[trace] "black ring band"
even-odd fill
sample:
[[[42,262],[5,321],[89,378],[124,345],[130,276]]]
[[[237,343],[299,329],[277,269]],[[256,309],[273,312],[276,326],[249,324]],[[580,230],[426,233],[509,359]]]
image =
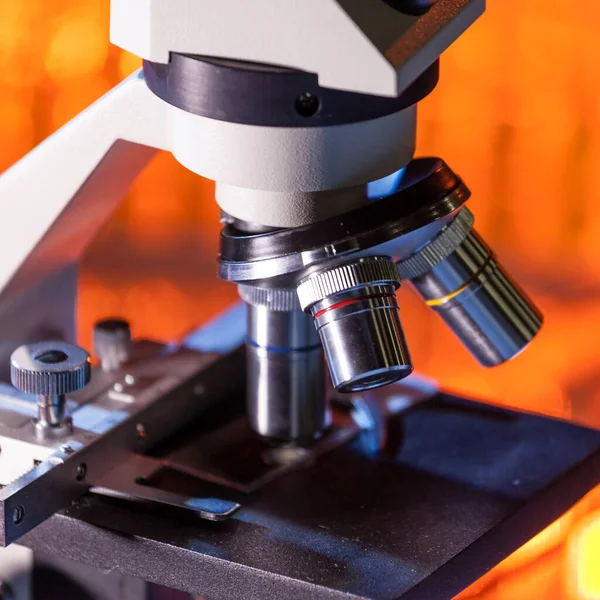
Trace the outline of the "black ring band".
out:
[[[304,226],[255,234],[240,231],[228,224],[222,229],[220,243],[220,262],[248,262],[280,257],[295,253],[305,252],[329,244],[336,240],[358,235],[368,235],[376,231],[381,235],[383,230],[388,231],[390,240],[400,235],[399,223],[406,225],[408,219],[417,227],[425,225],[455,209],[455,206],[444,206],[444,200],[464,183],[440,158],[421,158],[412,161],[407,167],[402,182],[402,188],[392,195],[372,202],[347,213]],[[461,200],[461,204],[467,199],[469,192],[465,187],[465,195]]]
[[[393,8],[408,15],[419,16],[425,14],[438,0],[383,0]]]
[[[439,60],[435,62],[426,70],[397,98],[392,98],[348,92],[319,87],[317,74],[276,67],[172,53],[168,65],[144,61],[143,70],[146,82],[150,90],[164,101],[187,112],[217,120],[250,125],[284,127],[319,127],[365,121],[397,112],[415,104],[434,90],[439,78]]]

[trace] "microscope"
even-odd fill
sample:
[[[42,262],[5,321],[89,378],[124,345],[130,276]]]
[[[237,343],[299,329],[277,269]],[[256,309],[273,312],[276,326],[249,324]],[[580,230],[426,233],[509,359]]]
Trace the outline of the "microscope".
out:
[[[287,598],[321,600],[450,599],[557,518],[600,481],[600,433],[549,418],[502,409],[443,393],[434,383],[415,376],[396,294],[401,284],[411,286],[484,367],[494,367],[518,355],[542,327],[542,314],[509,275],[474,227],[467,184],[442,158],[414,158],[418,103],[436,89],[440,56],[485,10],[482,0],[111,0],[111,41],[144,60],[141,68],[0,176],[1,245],[0,278],[0,537],[0,575],[17,600],[28,600],[14,573],[36,582],[41,564],[96,587],[94,598],[142,599],[158,585],[215,600]],[[157,150],[169,151],[189,171],[216,181],[216,199],[222,215],[218,276],[238,286],[241,303],[187,338],[173,343],[133,339],[128,322],[109,314],[95,325],[93,350],[76,346],[75,315],[78,260]],[[66,597],[46,586],[45,599]]]

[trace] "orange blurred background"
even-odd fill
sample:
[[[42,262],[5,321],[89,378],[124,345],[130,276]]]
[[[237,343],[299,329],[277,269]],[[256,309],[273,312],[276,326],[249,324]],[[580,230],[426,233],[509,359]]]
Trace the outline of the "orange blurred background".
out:
[[[474,195],[471,203],[480,229],[518,281],[529,291],[546,315],[545,327],[533,346],[511,363],[492,370],[481,369],[439,321],[407,290],[401,292],[403,319],[416,367],[424,374],[438,378],[447,388],[498,403],[570,419],[600,428],[600,217],[600,189],[596,175],[600,154],[600,3],[568,0],[490,0],[487,15],[443,56],[441,84],[421,106],[418,153],[440,155],[465,178]],[[121,208],[88,251],[82,267],[79,308],[80,342],[89,347],[92,322],[103,315],[122,315],[130,320],[136,336],[174,339],[208,319],[237,298],[235,286],[217,281],[215,265],[219,227],[212,183],[187,172],[169,156],[160,155],[135,184]],[[17,0],[0,2],[0,172],[139,66],[141,61],[108,44],[109,0]],[[600,493],[591,493],[574,510],[464,593],[465,597],[485,599],[600,599]]]

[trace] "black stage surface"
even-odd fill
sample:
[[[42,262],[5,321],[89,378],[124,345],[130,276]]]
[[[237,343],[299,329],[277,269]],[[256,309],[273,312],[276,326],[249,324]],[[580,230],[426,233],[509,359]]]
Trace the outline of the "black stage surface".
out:
[[[121,501],[90,496],[63,514],[56,515],[26,536],[21,542],[32,548],[201,595],[212,600],[307,599],[437,600],[454,596],[553,521],[600,481],[600,433],[556,420],[501,409],[440,394],[394,417],[393,430],[400,433],[397,446],[383,454],[371,455],[358,440],[319,458],[313,466],[289,473],[248,496],[196,480],[193,493],[231,498],[243,504],[242,510],[226,523],[208,523],[172,511],[165,513]]]

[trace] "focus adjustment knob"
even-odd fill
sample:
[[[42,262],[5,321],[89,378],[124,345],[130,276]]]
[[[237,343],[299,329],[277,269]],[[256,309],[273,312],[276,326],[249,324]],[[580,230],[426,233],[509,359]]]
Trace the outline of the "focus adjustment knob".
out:
[[[62,396],[70,394],[84,387],[89,382],[91,375],[90,356],[86,351],[75,345],[59,341],[49,341],[36,343],[22,346],[13,352],[11,359],[11,381],[14,387],[25,393],[43,396]]]
[[[102,369],[106,371],[112,371],[117,369],[125,362],[129,359],[131,352],[131,332],[129,323],[123,319],[113,318],[99,320],[94,327],[93,338],[94,352],[100,360]]]

